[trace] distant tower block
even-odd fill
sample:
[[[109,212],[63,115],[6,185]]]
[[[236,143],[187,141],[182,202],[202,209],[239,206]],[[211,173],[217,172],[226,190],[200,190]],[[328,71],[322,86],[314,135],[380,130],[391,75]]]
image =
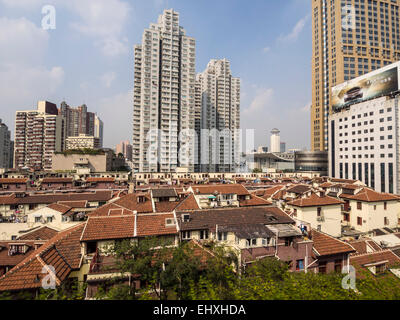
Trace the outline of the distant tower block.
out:
[[[270,152],[275,153],[279,153],[281,149],[280,140],[280,131],[276,128],[271,131],[271,148]]]

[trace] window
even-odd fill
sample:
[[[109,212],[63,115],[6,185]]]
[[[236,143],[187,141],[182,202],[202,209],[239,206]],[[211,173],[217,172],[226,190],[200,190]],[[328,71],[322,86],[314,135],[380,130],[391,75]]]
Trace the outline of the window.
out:
[[[387,202],[384,202],[384,210],[387,210]]]
[[[357,202],[357,210],[362,210],[362,203],[361,202]]]
[[[247,246],[251,247],[252,246],[257,246],[257,239],[247,239]]]
[[[218,232],[218,241],[226,241],[227,239],[227,232]]]
[[[300,271],[304,270],[304,260],[297,260],[296,263],[296,271]]]
[[[201,230],[200,233],[200,238],[201,240],[205,240],[209,238],[209,235],[208,230]]]
[[[35,217],[35,223],[40,223],[41,221],[41,216],[37,217]]]
[[[317,210],[317,216],[320,217],[321,215],[321,209],[322,211],[321,207],[318,207]]]
[[[389,225],[389,219],[386,217],[384,217],[384,225],[387,225],[385,226]]]
[[[94,241],[90,242],[87,242],[87,254],[91,254],[96,252],[97,248],[97,242],[93,242]]]
[[[386,264],[380,264],[382,265],[377,265],[375,268],[375,274],[381,274],[385,272],[386,270]]]
[[[319,262],[319,267],[318,265],[319,271],[318,269],[319,273],[325,274],[327,270],[326,268],[326,264],[328,263],[325,262]]]
[[[362,226],[362,218],[361,217],[357,217],[357,225]]]
[[[335,260],[335,272],[340,273],[342,272],[342,260],[338,259],[339,260]]]
[[[47,223],[52,223],[54,217],[47,217]]]
[[[191,232],[189,231],[183,231],[182,234],[182,239],[185,240],[191,239]]]
[[[293,242],[292,238],[285,238],[285,246],[291,246]]]

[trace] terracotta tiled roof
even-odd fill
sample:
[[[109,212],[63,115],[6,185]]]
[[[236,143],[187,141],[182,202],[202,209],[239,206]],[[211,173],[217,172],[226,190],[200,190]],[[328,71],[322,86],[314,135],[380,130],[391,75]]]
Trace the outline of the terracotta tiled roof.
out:
[[[332,182],[339,183],[343,183],[352,184],[356,182],[357,182],[357,180],[345,179],[333,178],[329,180]]]
[[[246,188],[242,185],[238,184],[226,184],[222,185],[200,185],[192,186],[195,195],[200,194],[213,194],[218,191],[218,194],[230,194],[245,195],[249,195],[249,193]]]
[[[335,185],[334,183],[326,182],[323,183],[318,186],[322,188],[327,188],[331,187]]]
[[[70,211],[72,208],[68,206],[60,204],[54,203],[47,206],[47,207],[53,210],[60,212],[62,214],[64,214]]]
[[[351,255],[356,255],[368,253],[368,248],[370,251],[382,251],[382,248],[372,240],[370,239],[361,239],[363,240],[358,240],[349,242],[349,244],[353,246],[356,250],[357,251]]]
[[[11,240],[7,241],[0,241],[0,266],[6,266],[13,267],[15,266],[22,261],[33,252],[34,252],[35,249],[34,244],[35,246],[35,241],[23,240],[24,241],[16,240]],[[11,243],[12,244],[26,245],[28,249],[25,254],[19,253],[20,254],[9,255],[9,251]]]
[[[139,213],[149,213],[153,212],[153,209],[150,195],[149,194],[145,195],[143,195],[145,199],[145,202],[138,202],[138,195],[136,194],[129,194],[127,195],[122,197],[118,200],[113,203],[115,204],[133,211],[137,211]]]
[[[35,194],[27,195],[24,197],[17,198],[14,194],[10,196],[0,196],[0,204],[47,204],[56,203],[60,201],[94,201],[92,202],[101,201],[109,201],[112,197],[112,191],[105,191],[88,192],[76,193],[61,193],[39,194]]]
[[[338,254],[343,253],[350,253],[356,250],[350,245],[346,243],[314,229],[312,229],[312,240],[314,243],[313,249],[314,249],[317,256],[322,256]]]
[[[137,237],[162,235],[175,234],[178,232],[176,222],[172,213],[167,214],[145,214],[137,216]],[[170,226],[166,226],[166,219],[173,219],[176,225]]]
[[[97,240],[120,239],[134,238],[135,224],[135,215],[121,215],[119,216],[91,217],[90,216],[86,222],[84,230],[82,234],[81,241],[93,241]]]
[[[342,198],[359,201],[366,202],[371,202],[390,201],[397,201],[400,199],[399,198],[391,194],[385,193],[380,193],[375,191],[368,188],[363,188],[362,190],[355,195],[345,194],[341,194],[340,197]]]
[[[310,197],[298,199],[288,203],[290,205],[300,207],[325,206],[328,205],[340,205],[344,203],[344,202],[339,200],[332,197],[326,196],[321,197],[314,193],[312,193]]]
[[[86,182],[111,182],[115,182],[115,178],[100,178],[90,177],[86,179]]]
[[[239,201],[239,203],[240,207],[259,206],[273,205],[272,204],[272,203],[260,197],[253,195],[251,195],[251,198],[247,200],[243,200]]]
[[[88,217],[98,217],[115,216],[128,215],[132,215],[135,213],[131,210],[127,209],[124,207],[117,205],[113,203],[109,203],[99,208],[94,211],[87,214]]]
[[[276,192],[272,197],[273,200],[282,200],[284,197],[286,193],[286,190],[280,190]]]
[[[42,183],[71,183],[73,182],[73,178],[44,178],[42,181]]]
[[[180,211],[189,210],[196,210],[200,209],[200,208],[196,201],[194,194],[191,194],[185,198],[175,209]]]
[[[303,194],[311,190],[311,187],[306,185],[296,185],[292,187],[290,187],[287,189],[285,190],[290,193]]]
[[[181,230],[206,230],[204,229],[214,230],[217,225],[232,225],[255,224],[291,224],[295,221],[281,210],[275,207],[245,207],[243,208],[228,208],[218,209],[200,210],[189,212],[177,212],[177,218]],[[186,222],[181,221],[184,214],[190,214],[190,221]]]
[[[25,234],[18,237],[18,240],[48,240],[55,236],[59,231],[46,226],[44,226],[29,232],[25,233]]]
[[[85,200],[81,200],[83,201],[58,201],[58,204],[63,205],[70,206],[68,207],[75,208],[86,208],[87,206],[87,201]]]
[[[26,184],[28,181],[28,179],[24,178],[0,178],[0,184]]]
[[[166,213],[174,211],[177,206],[182,202],[180,201],[162,201],[160,202],[155,202],[155,212],[160,213]]]
[[[283,188],[285,187],[282,185],[277,185],[270,188],[266,189],[265,188],[264,195],[263,193],[262,198],[267,199],[269,198]]]
[[[387,265],[389,266],[387,267],[395,267],[393,266],[399,267],[400,265],[400,258],[396,255],[390,250],[384,250],[380,251],[352,256],[350,258],[350,264],[356,267],[362,267],[369,264],[377,263],[385,261],[388,261]]]
[[[83,223],[61,232],[56,235],[27,257],[12,269],[0,278],[0,291],[8,291],[28,289],[38,288],[42,286],[41,280],[47,275],[41,272],[44,265],[52,265],[55,269],[55,274],[57,285],[67,277],[72,270],[76,270],[80,268],[81,258],[81,251],[80,238],[84,225]]]

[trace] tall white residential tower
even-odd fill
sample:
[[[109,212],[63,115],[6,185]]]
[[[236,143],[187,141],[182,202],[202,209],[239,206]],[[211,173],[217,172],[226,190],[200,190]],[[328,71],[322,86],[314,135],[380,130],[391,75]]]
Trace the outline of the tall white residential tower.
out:
[[[240,79],[232,76],[230,66],[230,62],[226,59],[218,60],[214,59],[209,62],[205,71],[197,75],[196,93],[198,93],[196,101],[200,106],[196,105],[196,123],[200,121],[201,127],[201,134],[198,132],[200,144],[199,167],[201,172],[231,172],[236,170],[239,161],[240,97]]]
[[[134,103],[133,126],[133,159],[134,169],[143,172],[174,172],[180,167],[186,168],[190,171],[194,171],[194,139],[185,142],[184,132],[187,137],[193,134],[195,128],[194,119],[195,97],[195,39],[187,36],[184,29],[179,25],[179,13],[172,9],[165,10],[156,23],[151,24],[149,28],[144,30],[141,44],[134,46]],[[189,156],[189,158],[180,158],[178,154]]]

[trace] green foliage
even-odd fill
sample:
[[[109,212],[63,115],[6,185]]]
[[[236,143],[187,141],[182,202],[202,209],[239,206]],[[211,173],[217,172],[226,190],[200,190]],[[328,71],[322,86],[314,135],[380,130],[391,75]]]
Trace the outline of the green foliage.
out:
[[[252,171],[252,173],[262,173],[262,170],[258,168],[254,168]]]
[[[99,149],[94,149],[85,148],[81,149],[74,149],[66,150],[62,152],[55,152],[55,154],[62,154],[66,156],[69,155],[77,154],[84,155],[104,155],[105,153],[103,150]]]

